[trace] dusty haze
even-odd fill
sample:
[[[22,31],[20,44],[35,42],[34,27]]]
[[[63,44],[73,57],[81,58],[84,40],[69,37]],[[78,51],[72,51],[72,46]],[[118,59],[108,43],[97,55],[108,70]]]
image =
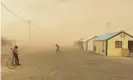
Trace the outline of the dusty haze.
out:
[[[133,27],[133,0],[3,0],[3,4],[9,8],[14,12],[22,17],[27,20],[31,20],[33,23],[38,25],[39,26],[32,25],[32,41],[29,42],[32,44],[39,44],[47,46],[52,46],[56,43],[60,45],[69,45],[73,43],[73,41],[78,39],[82,37],[86,38],[90,36],[100,35],[106,33],[107,31],[110,32],[118,31],[119,30],[128,28]],[[29,29],[28,24],[13,15],[9,12],[3,8],[2,9],[2,35],[6,37],[12,39],[21,40],[23,41],[18,41],[19,44],[25,44],[29,43],[28,40],[28,33]],[[106,27],[106,23],[109,22],[110,24],[108,30]],[[126,32],[128,32],[133,35],[132,30],[130,30]]]

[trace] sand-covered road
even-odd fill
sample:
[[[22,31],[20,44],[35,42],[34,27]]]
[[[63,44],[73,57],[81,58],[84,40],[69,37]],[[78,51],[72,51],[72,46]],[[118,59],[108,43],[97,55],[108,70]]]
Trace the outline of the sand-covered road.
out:
[[[22,54],[21,52],[20,57],[20,62],[22,65],[12,70],[8,69],[7,68],[7,72],[4,66],[2,69],[2,80],[133,80],[133,59],[125,58],[116,58],[106,57],[94,54],[92,52],[88,52],[77,49],[70,47],[63,47],[61,50],[63,51],[57,55],[55,55],[55,51],[53,47],[53,49],[41,49],[30,51],[29,49],[25,51],[20,51],[24,53]]]

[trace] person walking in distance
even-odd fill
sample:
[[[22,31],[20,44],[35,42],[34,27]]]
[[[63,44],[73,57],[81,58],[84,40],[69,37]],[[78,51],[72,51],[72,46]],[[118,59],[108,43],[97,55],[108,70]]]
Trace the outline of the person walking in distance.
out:
[[[56,44],[56,55],[58,52],[62,52],[59,50],[59,45]]]

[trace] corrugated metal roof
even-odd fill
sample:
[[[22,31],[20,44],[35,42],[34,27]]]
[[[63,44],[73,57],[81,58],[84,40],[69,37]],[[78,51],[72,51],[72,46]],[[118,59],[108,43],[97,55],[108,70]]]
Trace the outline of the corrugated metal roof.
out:
[[[106,40],[118,34],[119,33],[121,32],[113,32],[115,33],[110,33],[103,35],[102,35],[95,39],[98,40]]]

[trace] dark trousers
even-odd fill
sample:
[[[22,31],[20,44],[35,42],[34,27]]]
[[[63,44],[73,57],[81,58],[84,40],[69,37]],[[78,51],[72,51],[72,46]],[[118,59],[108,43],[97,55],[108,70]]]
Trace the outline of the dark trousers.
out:
[[[56,50],[56,54],[58,52],[61,52],[58,47]]]
[[[19,64],[19,60],[18,55],[17,53],[13,53],[13,58],[15,58],[15,63],[18,64]],[[16,60],[17,60],[17,61],[16,62]]]

